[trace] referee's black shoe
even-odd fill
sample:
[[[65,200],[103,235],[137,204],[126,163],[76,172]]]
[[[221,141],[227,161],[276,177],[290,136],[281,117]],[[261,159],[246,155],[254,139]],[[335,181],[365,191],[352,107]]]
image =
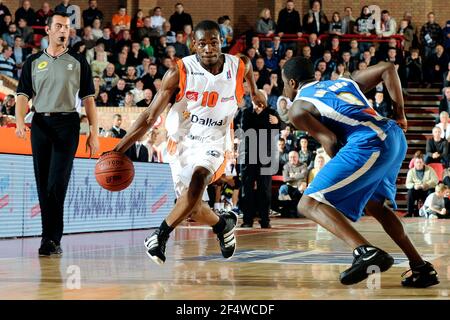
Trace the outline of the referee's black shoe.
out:
[[[39,252],[39,256],[45,256],[60,255],[62,254],[62,250],[60,246],[53,241],[48,239],[44,238],[41,240],[41,245],[38,251]]]
[[[433,266],[430,262],[424,261],[426,262],[422,265],[414,267],[402,274],[402,277],[406,275],[411,270],[411,275],[403,279],[401,283],[403,287],[425,288],[434,285],[439,284],[439,281],[437,273]]]
[[[373,271],[371,267],[377,267],[376,271],[382,272],[386,271],[394,264],[394,259],[389,254],[378,248],[372,246],[364,245],[356,248],[353,252],[354,259],[351,267],[340,274],[340,279],[341,283],[345,285],[349,285],[357,283],[367,278]]]

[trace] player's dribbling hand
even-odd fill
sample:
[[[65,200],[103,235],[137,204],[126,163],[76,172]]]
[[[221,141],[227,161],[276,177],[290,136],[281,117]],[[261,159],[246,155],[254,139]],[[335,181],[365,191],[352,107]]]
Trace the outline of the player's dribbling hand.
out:
[[[27,128],[24,123],[16,123],[16,136],[22,139],[26,139],[26,134]]]

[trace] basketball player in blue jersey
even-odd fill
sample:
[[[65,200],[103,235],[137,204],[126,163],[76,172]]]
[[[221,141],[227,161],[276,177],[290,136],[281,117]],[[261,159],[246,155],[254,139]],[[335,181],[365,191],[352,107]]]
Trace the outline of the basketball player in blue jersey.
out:
[[[395,209],[396,180],[407,150],[407,143],[403,132],[407,129],[401,85],[393,64],[383,62],[353,75],[353,80],[342,78],[332,81],[315,82],[313,65],[304,58],[299,57],[290,59],[285,65],[282,72],[285,94],[294,102],[289,112],[290,121],[297,129],[306,131],[319,142],[332,159],[325,166],[318,174],[305,192],[298,205],[298,212],[314,221],[347,243],[353,250],[354,261],[351,267],[340,274],[340,280],[342,284],[348,285],[357,283],[367,278],[376,265],[381,273],[389,269],[394,261],[391,255],[374,246],[357,231],[353,227],[348,220],[355,222],[365,213],[372,216],[380,222],[386,232],[408,257],[412,274],[402,280],[402,286],[423,288],[440,283],[436,272],[430,263],[422,259],[407,235],[400,220],[390,208],[383,203],[389,199]],[[363,93],[373,88],[383,80],[392,99],[395,113],[395,121],[380,116],[370,106]]]

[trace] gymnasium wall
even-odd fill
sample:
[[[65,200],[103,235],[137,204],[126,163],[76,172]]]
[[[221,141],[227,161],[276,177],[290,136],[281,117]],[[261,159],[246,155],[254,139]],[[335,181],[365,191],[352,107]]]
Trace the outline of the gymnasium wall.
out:
[[[284,7],[286,0],[247,0],[243,1],[239,0],[214,1],[208,0],[185,0],[180,2],[184,3],[185,11],[191,14],[195,23],[203,19],[212,19],[216,20],[220,15],[229,15],[237,33],[243,32],[254,26],[261,9],[267,7],[271,9],[273,16],[278,17],[278,11]],[[342,13],[345,6],[349,6],[353,8],[355,18],[359,16],[361,7],[366,4],[369,5],[374,4],[379,5],[381,9],[388,9],[394,18],[399,22],[405,11],[410,11],[413,16],[413,21],[420,27],[426,20],[426,16],[429,11],[435,11],[437,20],[442,25],[448,20],[450,20],[450,8],[448,1],[438,0],[410,0],[406,2],[384,0],[363,2],[354,0],[322,0],[324,10],[329,18],[334,11]],[[160,6],[163,11],[163,15],[168,19],[174,10],[174,5],[178,0],[98,0],[99,8],[104,12],[106,20],[111,22],[111,17],[117,10],[118,5],[122,3],[127,5],[131,16],[135,13],[136,9],[140,8],[147,12],[155,6]],[[309,4],[309,0],[295,0],[296,7],[302,16],[308,10]],[[6,0],[2,2],[8,6],[13,13],[20,5],[21,1]],[[71,3],[80,6],[81,10],[87,9],[88,4],[88,0],[72,0]],[[33,8],[38,9],[43,1],[30,0]],[[49,2],[53,7],[61,2],[58,0],[50,0]]]

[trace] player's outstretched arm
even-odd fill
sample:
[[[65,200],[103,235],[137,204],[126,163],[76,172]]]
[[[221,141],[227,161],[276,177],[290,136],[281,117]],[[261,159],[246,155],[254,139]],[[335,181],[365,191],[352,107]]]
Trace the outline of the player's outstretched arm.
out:
[[[295,101],[289,111],[289,118],[291,123],[299,130],[306,131],[315,139],[321,144],[325,151],[331,158],[335,156],[339,149],[338,141],[336,135],[322,124],[309,110],[313,109],[314,107],[310,102],[298,100],[299,101]]]
[[[263,93],[258,90],[254,77],[252,64],[250,59],[246,56],[242,54],[238,54],[239,58],[244,62],[245,68],[245,77],[244,77],[247,83],[249,84],[250,88],[250,92],[252,97],[252,101],[257,105],[260,107],[267,107],[267,101]]]
[[[394,111],[394,116],[401,128],[406,131],[407,127],[407,123],[404,110],[404,103],[400,79],[394,64],[387,62],[381,62],[376,65],[370,67],[365,70],[359,71],[353,74],[352,78],[359,86],[363,92],[367,92],[383,81],[387,89],[392,100]]]
[[[127,133],[117,145],[114,150],[122,153],[126,151],[153,126],[160,114],[162,113],[169,103],[171,98],[179,87],[179,71],[176,64],[175,67],[168,70],[162,80],[161,87],[151,104],[141,114]]]

